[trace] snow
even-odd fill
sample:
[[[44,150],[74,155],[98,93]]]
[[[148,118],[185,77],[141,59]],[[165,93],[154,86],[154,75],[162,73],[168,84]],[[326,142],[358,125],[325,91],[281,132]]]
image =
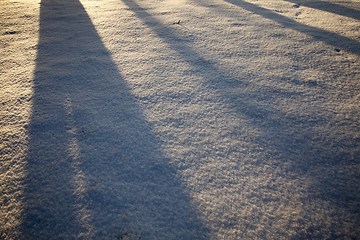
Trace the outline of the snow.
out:
[[[0,4],[1,81],[0,90],[0,150],[1,156],[0,239],[355,239],[359,238],[360,110],[360,3],[355,0],[308,1],[304,0],[150,0],[70,0],[56,1],[2,0]]]

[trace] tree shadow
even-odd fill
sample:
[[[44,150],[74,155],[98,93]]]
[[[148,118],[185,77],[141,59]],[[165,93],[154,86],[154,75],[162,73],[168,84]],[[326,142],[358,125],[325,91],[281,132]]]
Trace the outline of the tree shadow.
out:
[[[304,208],[310,208],[305,211],[312,211],[309,202],[326,201],[359,219],[359,208],[353,204],[360,202],[360,196],[356,191],[358,184],[357,179],[359,174],[343,175],[334,174],[333,169],[339,169],[345,166],[356,166],[359,162],[359,144],[348,138],[344,139],[339,136],[333,136],[330,129],[321,129],[331,120],[320,114],[316,114],[317,110],[313,109],[309,115],[302,116],[296,113],[289,115],[270,102],[278,98],[291,99],[296,98],[302,98],[294,93],[281,91],[270,87],[264,87],[257,91],[229,94],[228,89],[245,87],[248,81],[245,76],[235,76],[231,73],[221,71],[216,62],[209,61],[202,57],[191,45],[191,41],[184,39],[171,27],[164,25],[133,0],[122,0],[135,15],[140,19],[174,50],[182,56],[183,60],[189,63],[194,67],[196,74],[201,75],[204,80],[204,87],[216,90],[220,94],[219,101],[226,104],[241,116],[249,117],[253,125],[262,132],[261,136],[254,140],[260,149],[264,149],[268,158],[264,159],[257,159],[254,167],[260,167],[267,164],[271,164],[269,160],[277,159],[278,162],[273,162],[273,168],[284,168],[282,178],[290,178],[311,177],[307,199],[304,199]],[[252,4],[239,0],[225,0],[228,2],[269,19],[275,20],[284,26],[312,36],[317,40],[323,41],[334,46],[345,49],[356,54],[360,53],[359,43],[350,39],[315,28],[307,26]],[[332,233],[331,238],[346,237],[337,231],[348,221],[353,221],[348,217],[332,216],[331,221],[335,222],[331,229],[325,225],[321,226]],[[317,239],[326,237],[323,229],[309,227],[295,237],[301,239]],[[270,103],[266,105],[258,104],[266,101]],[[262,202],[267,203],[265,195]],[[300,226],[305,227],[305,223]]]
[[[84,8],[78,0],[68,0],[62,1],[42,0],[40,10],[40,32],[34,80],[33,107],[31,123],[28,127],[29,141],[29,151],[27,159],[25,185],[23,200],[25,206],[20,230],[22,239],[124,239],[203,239],[208,232],[193,206],[188,193],[177,175],[176,169],[170,165],[138,106],[133,98],[129,89],[103,44]]]
[[[323,11],[329,12],[348,17],[355,19],[360,20],[360,11],[355,9],[350,8],[337,4],[332,3],[330,2],[322,1],[318,1],[298,0],[287,0],[285,1],[291,2],[295,4],[297,4],[297,6],[305,6],[311,8],[317,9]]]
[[[287,28],[289,28],[305,34],[312,37],[318,41],[322,41],[328,44],[333,46],[344,50],[357,55],[360,55],[360,44],[358,41],[330,32],[314,27],[299,23],[299,22],[278,14],[270,10],[257,6],[254,4],[241,0],[225,0],[225,1],[240,7],[246,10],[254,13],[263,17],[277,22]]]

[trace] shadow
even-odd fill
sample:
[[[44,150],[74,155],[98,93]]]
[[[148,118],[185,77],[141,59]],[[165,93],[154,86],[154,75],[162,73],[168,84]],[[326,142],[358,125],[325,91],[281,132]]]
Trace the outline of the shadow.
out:
[[[323,11],[329,12],[347,17],[354,18],[352,19],[360,20],[360,11],[355,9],[350,8],[337,4],[332,3],[330,2],[322,1],[318,1],[298,0],[287,0],[285,1],[291,2],[295,4],[297,4],[297,6],[305,6],[311,8],[317,9]]]
[[[20,230],[22,239],[186,239],[205,239],[208,232],[192,205],[189,195],[179,179],[175,168],[170,165],[142,114],[125,82],[103,44],[84,8],[78,0],[66,0],[62,1],[42,0],[40,10],[40,32],[34,80],[33,107],[31,123],[28,127],[29,143],[23,199],[25,206]]]
[[[224,0],[230,3],[268,19],[275,21],[287,28],[289,28],[300,32],[312,37],[318,41],[322,41],[328,44],[333,46],[344,50],[357,55],[360,55],[360,44],[358,41],[333,33],[314,27],[303,24],[291,19],[273,12],[273,11],[257,6],[254,4],[241,0]]]
[[[205,59],[195,52],[190,45],[191,45],[191,39],[186,39],[181,36],[177,34],[177,29],[169,26],[164,25],[150,14],[144,9],[132,0],[122,0],[122,2],[126,4],[129,10],[134,12],[134,14],[146,24],[150,28],[161,38],[165,40],[172,48],[178,52],[185,58],[182,59],[192,65],[200,67],[213,67],[214,65],[209,61]]]
[[[175,28],[163,24],[132,0],[122,0],[130,10],[174,50],[178,52],[183,59],[194,67],[193,74],[197,74],[204,79],[204,87],[216,90],[219,95],[218,101],[230,108],[225,111],[238,113],[239,118],[244,117],[250,119],[252,125],[261,131],[261,135],[253,138],[253,142],[261,151],[260,156],[265,156],[248,163],[243,163],[241,158],[238,164],[245,164],[250,168],[260,168],[268,165],[274,172],[280,168],[281,175],[276,177],[292,181],[306,177],[311,183],[303,199],[299,199],[306,214],[301,220],[295,220],[300,225],[291,229],[298,232],[291,239],[347,238],[346,233],[341,232],[344,224],[353,221],[352,217],[334,216],[330,219],[324,219],[318,225],[311,219],[317,210],[312,209],[312,202],[324,201],[339,211],[351,213],[354,218],[359,219],[359,208],[353,204],[360,202],[360,195],[356,193],[358,174],[352,172],[348,175],[337,175],[333,169],[340,169],[346,166],[356,166],[360,160],[359,144],[351,139],[332,135],[331,131],[339,127],[334,122],[330,129],[325,128],[332,121],[331,116],[320,114],[317,109],[312,109],[303,116],[297,112],[290,114],[284,112],[276,105],[277,99],[296,100],[306,102],[301,94],[264,86],[258,89],[247,92],[240,90],[246,88],[252,76],[236,76],[232,73],[222,72],[217,63],[205,59],[191,46],[191,42],[176,32]],[[276,21],[287,27],[294,29],[312,36],[317,39],[358,54],[360,53],[359,43],[350,39],[315,28],[307,26],[244,1],[226,0],[228,2],[265,17]],[[257,207],[266,209],[266,205],[269,201],[259,189],[255,189],[262,204]],[[234,129],[232,135],[234,139],[241,135],[241,130]],[[256,228],[255,216],[249,226],[249,232]],[[239,92],[233,91],[227,89],[239,89]],[[286,191],[292,192],[292,185]],[[269,226],[275,225],[276,219],[274,219],[274,224],[270,222]],[[241,203],[247,199],[239,199]],[[274,229],[267,229],[268,233]],[[232,224],[236,225],[236,219]],[[316,86],[307,86],[311,88]],[[290,222],[294,220],[290,218]]]

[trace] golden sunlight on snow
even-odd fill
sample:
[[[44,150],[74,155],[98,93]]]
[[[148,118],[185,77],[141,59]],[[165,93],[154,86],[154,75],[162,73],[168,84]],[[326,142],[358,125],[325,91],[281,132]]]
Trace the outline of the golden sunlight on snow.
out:
[[[32,112],[32,104],[33,84],[32,82],[37,48],[39,23],[39,2],[26,0],[21,0],[16,2],[8,1],[1,1],[0,6],[0,72],[0,147],[2,154],[0,163],[2,170],[0,174],[0,224],[3,228],[0,233],[11,233],[6,236],[2,235],[0,238],[17,239],[17,233],[16,228],[21,222],[21,215],[24,210],[22,203],[23,180],[26,176],[24,159],[27,153],[27,134],[26,127],[28,126]]]
[[[285,16],[298,22],[309,26],[324,30],[344,36],[360,42],[360,17],[354,18],[352,12],[353,8],[358,2],[357,0],[347,1],[317,1],[295,0],[274,0],[270,1],[264,0],[245,0],[247,2],[268,10],[272,11],[280,15]],[[333,8],[332,11],[325,10],[325,8]],[[337,13],[334,8],[338,9]]]
[[[359,236],[359,135],[360,22],[358,1],[254,0],[65,0],[0,0],[0,239],[42,238],[55,239],[202,239],[207,240],[230,239],[353,239]]]
[[[316,154],[306,152],[308,148],[323,148],[316,138],[336,139],[339,129],[329,130],[326,123],[303,132],[302,121],[297,127],[280,130],[273,127],[285,119],[305,119],[335,111],[347,112],[348,102],[332,104],[332,99],[319,104],[320,99],[330,97],[314,86],[326,86],[337,88],[341,81],[332,79],[321,67],[329,68],[343,61],[350,61],[354,67],[359,56],[348,51],[337,52],[337,43],[326,44],[327,33],[332,32],[355,41],[360,24],[358,20],[286,1],[248,1],[238,0],[216,1],[188,1],[176,6],[173,1],[145,1],[125,0],[116,4],[117,12],[112,4],[87,1],[82,1],[98,33],[117,64],[132,92],[137,98],[152,129],[162,140],[164,149],[172,164],[179,167],[183,182],[190,190],[190,194],[205,223],[211,228],[213,239],[278,238],[282,236],[308,236],[313,229],[323,229],[330,236],[333,215],[350,219],[353,212],[334,208],[329,200],[312,200],[314,193],[309,191],[319,184],[320,172],[329,177],[336,174],[332,167],[312,168],[305,175],[292,173],[293,166],[310,157],[316,163]],[[253,118],[261,117],[262,113],[257,113],[255,100],[246,97],[253,94],[268,95],[270,100],[265,100],[264,109],[274,107],[281,113],[269,116],[274,123],[264,126],[253,124]],[[290,147],[287,141],[299,141],[309,133],[309,147],[299,148],[297,143]],[[227,79],[238,88],[220,89],[211,87]],[[333,230],[355,232],[356,222],[349,220],[343,230]],[[229,93],[233,94],[236,104],[223,98]],[[234,108],[237,103],[240,114],[222,110]],[[125,21],[117,21],[120,11]],[[320,113],[317,104],[327,109]],[[277,91],[283,93],[283,97],[276,98]],[[290,151],[289,156],[282,155],[281,151]],[[313,41],[317,34],[321,35],[319,41]],[[327,151],[325,146],[321,153],[326,156]],[[286,80],[294,78],[296,82],[291,83]],[[250,85],[241,86],[241,80]],[[353,54],[356,60],[348,60]],[[146,101],[152,97],[158,101]],[[301,97],[288,97],[293,94]],[[313,60],[306,59],[316,55]],[[345,129],[346,135],[351,133]]]

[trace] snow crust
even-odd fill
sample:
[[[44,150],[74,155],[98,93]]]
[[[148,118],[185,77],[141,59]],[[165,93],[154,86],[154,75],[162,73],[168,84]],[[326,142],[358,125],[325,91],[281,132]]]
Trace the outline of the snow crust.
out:
[[[355,0],[308,1],[304,0],[148,0],[44,0],[40,1],[18,0],[2,0],[0,4],[0,41],[1,47],[0,106],[0,239],[356,239],[360,238],[360,144],[360,3]]]

